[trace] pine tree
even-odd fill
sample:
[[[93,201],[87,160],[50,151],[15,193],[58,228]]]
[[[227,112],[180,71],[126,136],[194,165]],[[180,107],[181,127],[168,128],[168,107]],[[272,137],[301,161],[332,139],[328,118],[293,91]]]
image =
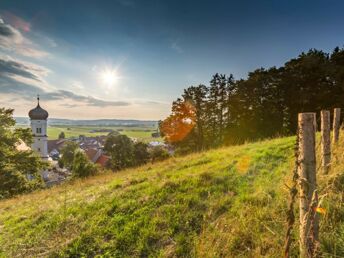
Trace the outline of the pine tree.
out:
[[[284,66],[278,68],[274,67],[267,69],[261,68],[249,73],[247,79],[234,80],[232,75],[228,76],[216,73],[211,79],[209,88],[203,85],[196,87],[190,87],[185,90],[181,98],[174,102],[172,106],[172,114],[162,123],[169,126],[169,134],[175,136],[180,135],[179,131],[188,128],[187,134],[174,145],[181,148],[195,150],[218,146],[222,144],[236,144],[247,140],[251,140],[282,135],[295,134],[297,125],[297,113],[302,112],[318,112],[322,109],[331,109],[335,107],[344,108],[344,49],[335,48],[331,55],[318,50],[312,49],[287,62]],[[185,102],[191,103],[195,110],[195,125],[192,130],[182,122],[184,118],[194,112],[186,109]]]
[[[184,101],[189,103],[194,107],[195,111],[195,126],[193,130],[195,135],[194,140],[197,147],[197,151],[202,150],[205,148],[205,135],[206,113],[206,99],[208,90],[206,86],[204,85],[200,85],[196,87],[192,86],[184,90],[184,94],[182,96],[184,100]]]

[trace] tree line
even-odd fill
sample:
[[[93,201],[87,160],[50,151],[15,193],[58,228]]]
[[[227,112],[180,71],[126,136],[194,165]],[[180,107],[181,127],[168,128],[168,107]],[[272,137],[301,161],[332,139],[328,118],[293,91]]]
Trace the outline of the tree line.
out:
[[[126,168],[139,166],[151,162],[161,161],[169,157],[170,155],[166,149],[161,146],[149,147],[148,144],[139,141],[135,142],[130,138],[117,132],[111,132],[106,138],[103,150],[105,154],[110,157],[105,167],[113,171],[118,171]],[[80,148],[78,143],[71,141],[67,141],[61,150],[61,157],[58,161],[58,163],[61,168],[65,167],[69,169],[74,177],[85,177],[94,175],[100,171],[99,167],[92,163],[87,157],[84,151]]]
[[[108,164],[108,168],[112,169],[113,171],[117,171],[123,169],[142,165],[151,162],[161,161],[169,157],[170,155],[166,149],[161,146],[149,147],[146,143],[138,141],[139,142],[134,142],[132,139],[125,135],[120,134],[110,133],[107,137],[104,146],[104,151],[111,157]]]
[[[171,114],[160,123],[160,130],[166,141],[175,146],[177,151],[181,152],[198,151],[223,145],[238,144],[248,140],[261,139],[271,137],[295,134],[297,126],[297,113],[302,112],[318,112],[322,109],[331,109],[335,107],[344,107],[344,49],[336,47],[330,54],[320,50],[312,49],[288,61],[282,67],[260,68],[248,73],[247,79],[236,80],[233,75],[215,74],[210,81],[209,86],[204,85],[192,86],[186,88],[180,98],[173,102]]]

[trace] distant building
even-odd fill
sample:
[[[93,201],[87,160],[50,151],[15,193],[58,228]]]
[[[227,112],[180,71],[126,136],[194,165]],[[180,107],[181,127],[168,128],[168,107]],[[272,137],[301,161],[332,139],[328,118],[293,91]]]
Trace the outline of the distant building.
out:
[[[110,157],[104,154],[103,154],[97,159],[96,164],[98,164],[103,167],[107,167],[109,165]]]
[[[41,158],[46,160],[49,158],[48,151],[48,147],[47,140],[48,142],[47,131],[47,121],[48,115],[49,115],[47,111],[40,107],[39,99],[39,95],[37,98],[37,107],[29,111],[29,114],[31,126],[33,137],[33,143],[31,147],[35,152],[39,154]]]
[[[76,141],[79,143],[79,147],[82,149],[91,149],[89,148],[97,149],[102,148],[104,145],[106,140],[106,136],[99,136],[91,137],[87,137],[83,135],[80,135],[78,140]]]
[[[104,154],[103,150],[101,149],[95,149],[89,148],[91,149],[84,149],[85,153],[89,160],[96,164],[98,164],[103,167],[106,167],[108,164],[110,157]]]
[[[89,148],[91,149],[86,149],[84,150],[86,155],[89,159],[91,161],[94,163],[98,160],[102,153],[102,150],[100,149],[95,149]]]
[[[61,150],[65,144],[65,143],[69,141],[66,139],[59,139],[55,140],[48,140],[48,151],[49,155],[53,160],[57,160],[59,158]]]
[[[148,146],[151,147],[155,147],[159,146],[163,147],[167,147],[167,145],[165,143],[157,141],[152,141],[150,142],[149,142]]]

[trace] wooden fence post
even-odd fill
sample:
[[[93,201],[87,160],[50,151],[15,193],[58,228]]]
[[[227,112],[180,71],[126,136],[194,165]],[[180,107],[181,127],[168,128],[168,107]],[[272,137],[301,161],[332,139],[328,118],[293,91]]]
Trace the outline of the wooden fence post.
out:
[[[336,143],[338,142],[339,138],[340,121],[340,117],[341,109],[339,108],[335,108],[334,110],[333,127],[333,142]]]
[[[315,143],[316,140],[315,135],[315,125],[314,121],[316,117],[316,113],[300,113],[298,117],[299,135],[299,155],[298,159],[299,165],[298,172],[299,176],[300,194],[300,256],[304,258],[308,257],[309,248],[310,244],[309,238],[311,222],[309,217],[309,213],[310,205],[312,201],[313,194],[316,189],[316,166]]]
[[[324,110],[322,110],[321,113],[321,151],[322,163],[323,173],[327,173],[329,169],[331,160],[331,145],[330,132],[331,134],[330,125],[330,111]]]

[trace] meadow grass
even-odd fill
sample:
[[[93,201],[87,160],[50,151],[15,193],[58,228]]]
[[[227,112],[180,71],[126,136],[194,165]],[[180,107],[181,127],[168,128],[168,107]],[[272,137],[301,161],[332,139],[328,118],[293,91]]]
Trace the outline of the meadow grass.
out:
[[[88,137],[93,137],[103,135],[107,135],[109,132],[91,132],[92,130],[101,129],[106,129],[119,130],[120,133],[147,143],[153,141],[158,141],[160,142],[164,140],[161,137],[155,138],[152,137],[152,132],[156,132],[156,128],[152,127],[145,127],[139,126],[135,127],[115,126],[109,126],[111,127],[103,126],[72,126],[65,125],[67,126],[48,126],[47,136],[49,140],[53,140],[58,139],[60,132],[64,132],[66,138],[77,137],[80,135],[84,135]],[[23,127],[25,126],[20,126]]]
[[[4,257],[133,257],[281,257],[286,227],[286,211],[289,198],[287,185],[291,184],[293,160],[293,148],[295,137],[289,137],[218,149],[190,155],[115,173],[107,173],[82,180],[77,180],[55,187],[0,202],[0,254]],[[336,147],[331,171],[327,176],[319,175],[320,194],[325,195],[323,205],[327,210],[326,215],[321,217],[320,227],[321,249],[326,257],[344,257],[344,214],[343,199],[344,191],[343,158],[344,140]],[[292,246],[292,256],[298,256],[297,239]],[[296,238],[298,230],[296,226],[294,233]]]

